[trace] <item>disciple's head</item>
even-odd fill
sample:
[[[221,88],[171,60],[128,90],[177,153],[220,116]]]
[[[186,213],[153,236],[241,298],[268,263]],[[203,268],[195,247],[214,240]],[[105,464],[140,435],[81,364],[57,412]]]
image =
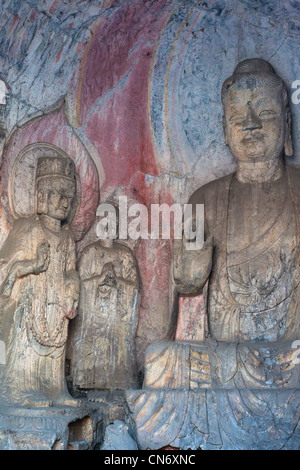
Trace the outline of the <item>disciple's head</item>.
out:
[[[291,156],[293,152],[291,138],[291,118],[288,100],[288,95],[286,86],[282,79],[277,75],[271,65],[263,59],[247,59],[238,64],[233,73],[224,83],[222,87],[222,100],[224,111],[223,119],[226,142],[237,161],[266,161],[280,158],[284,149],[286,156]]]

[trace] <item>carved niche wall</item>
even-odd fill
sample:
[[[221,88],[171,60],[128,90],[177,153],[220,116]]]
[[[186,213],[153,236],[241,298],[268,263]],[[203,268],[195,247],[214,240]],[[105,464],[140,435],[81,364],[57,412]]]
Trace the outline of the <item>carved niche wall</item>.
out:
[[[101,201],[117,199],[118,195],[126,195],[128,200],[145,204],[149,209],[152,203],[186,203],[195,189],[235,171],[235,164],[223,138],[221,122],[222,111],[220,89],[223,82],[241,60],[257,56],[269,61],[284,79],[290,92],[293,81],[299,79],[299,5],[292,1],[223,0],[208,2],[172,0],[144,1],[105,1],[43,2],[43,7],[32,3],[6,0],[0,16],[2,53],[0,58],[1,76],[11,87],[11,95],[4,115],[6,132],[1,173],[1,197],[0,246],[4,244],[14,224],[22,217],[34,217],[35,208],[28,205],[33,195],[34,170],[31,165],[40,157],[58,154],[73,161],[80,184],[77,188],[78,205],[70,225],[70,231],[75,235],[78,267],[85,281],[97,284],[90,272],[84,273],[84,257],[95,241],[95,214],[101,192]],[[155,358],[163,372],[165,358],[176,354],[196,366],[198,386],[211,363],[217,378],[218,357],[239,357],[242,362],[249,352],[242,348],[223,348],[174,345],[173,339],[203,342],[207,329],[203,296],[178,298],[173,278],[170,288],[169,275],[174,246],[170,240],[146,240],[132,245],[133,259],[126,248],[121,250],[124,256],[137,261],[142,285],[141,297],[136,337],[136,356],[141,380],[144,373],[146,347],[160,340],[165,341],[159,351],[150,348],[146,356],[145,383],[149,386],[148,374]],[[0,436],[3,447],[22,446],[24,434],[13,443],[7,432],[12,414],[17,417],[10,431],[32,429],[41,447],[45,437],[48,447],[67,448],[69,438],[78,443],[84,435],[93,435],[88,445],[99,444],[104,435],[96,437],[97,421],[106,425],[118,417],[125,419],[123,396],[105,391],[103,396],[83,407],[69,407],[64,420],[53,406],[42,412],[44,422],[34,410],[1,410]],[[208,392],[188,392],[194,405],[186,408],[186,391],[178,402],[177,391],[168,390],[169,397],[178,405],[178,412],[184,423],[165,436],[166,444],[198,446],[201,435],[191,442],[186,439],[195,415],[201,418],[204,407],[215,426],[200,428],[209,438],[203,446],[231,446],[221,436],[218,418],[210,404],[219,401],[225,410],[234,402],[244,406],[245,401],[260,416],[268,405],[268,396],[262,392],[258,401],[246,391],[239,394],[232,390],[215,395],[211,388]],[[299,161],[299,107],[291,102],[294,130],[294,156],[286,159],[291,166]],[[145,436],[140,432],[138,445],[158,447],[161,443],[145,424]],[[137,406],[144,407],[148,392],[144,390],[128,397],[133,416],[136,412],[132,403],[132,396],[138,396]],[[69,340],[68,366],[76,369],[75,353]],[[157,407],[166,398],[164,390],[154,394]],[[298,414],[297,400],[290,409],[291,423]],[[42,250],[31,259],[48,257],[46,252]],[[134,299],[138,289],[132,286],[128,288]],[[103,265],[99,261],[96,274],[101,276]],[[271,403],[276,407],[277,394],[273,392]],[[82,420],[78,427],[69,425],[73,420]],[[264,362],[269,351],[259,351]],[[246,431],[241,437],[242,445],[248,440]],[[179,308],[179,323],[173,322]],[[227,379],[235,371],[225,370]],[[152,410],[144,419],[151,422]],[[160,417],[163,427],[165,418],[163,413]],[[222,421],[232,418],[222,414]],[[239,406],[235,418],[240,418]],[[288,430],[282,425],[282,434]],[[147,443],[150,434],[153,441]],[[241,418],[246,423],[247,415]]]

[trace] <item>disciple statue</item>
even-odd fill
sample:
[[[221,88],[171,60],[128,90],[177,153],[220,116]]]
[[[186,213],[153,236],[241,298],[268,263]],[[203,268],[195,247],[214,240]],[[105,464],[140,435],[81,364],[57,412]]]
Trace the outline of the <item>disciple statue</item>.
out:
[[[9,404],[40,407],[55,405],[75,405],[79,403],[68,394],[65,377],[65,354],[69,320],[75,317],[79,294],[79,278],[75,268],[76,262],[74,237],[68,226],[68,219],[70,215],[76,190],[75,167],[72,159],[57,156],[50,157],[42,157],[37,160],[36,181],[36,216],[15,220],[7,239],[1,249],[0,254],[3,281],[0,289],[1,327],[1,336],[6,342],[6,365],[1,372],[0,383],[1,397]]]
[[[207,339],[204,343],[172,342],[155,343],[149,347],[146,356],[144,391],[138,398],[136,394],[129,397],[130,406],[136,417],[138,433],[141,445],[147,447],[170,445],[177,447],[196,446],[203,448],[298,448],[300,433],[299,425],[300,383],[299,366],[295,360],[295,340],[300,339],[300,271],[299,267],[300,207],[300,170],[285,164],[284,155],[292,156],[291,119],[286,85],[268,62],[261,59],[249,59],[240,63],[222,86],[223,122],[226,141],[237,163],[236,172],[207,184],[196,191],[189,200],[191,205],[204,204],[205,218],[205,242],[201,250],[188,250],[186,239],[174,243],[173,280],[179,295],[198,295],[204,293],[207,313]],[[181,392],[174,395],[171,390]]]
[[[83,251],[78,261],[78,268],[81,284],[80,293],[79,314],[72,326],[72,360],[71,373],[73,384],[77,389],[94,391],[89,395],[95,397],[99,390],[122,390],[138,387],[137,373],[135,339],[138,322],[140,278],[137,262],[131,250],[125,245],[112,238],[105,238],[88,245]],[[111,205],[112,209],[119,211]]]

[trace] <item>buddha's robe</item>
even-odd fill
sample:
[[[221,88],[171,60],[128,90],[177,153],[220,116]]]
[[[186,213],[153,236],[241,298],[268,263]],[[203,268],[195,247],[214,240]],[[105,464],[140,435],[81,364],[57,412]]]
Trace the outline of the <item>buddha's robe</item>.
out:
[[[190,389],[212,387],[239,387],[257,388],[272,387],[287,388],[299,386],[299,369],[292,360],[295,349],[292,343],[300,338],[300,295],[299,242],[300,212],[299,208],[300,192],[300,170],[291,166],[286,168],[281,178],[271,183],[251,184],[239,182],[234,173],[204,186],[195,192],[190,200],[189,204],[204,204],[206,223],[206,236],[213,239],[213,257],[210,275],[204,274],[204,279],[196,278],[202,285],[207,281],[206,306],[208,321],[208,337],[205,343],[190,344],[186,342],[155,343],[149,347],[146,354],[144,386],[150,388]],[[187,286],[193,286],[193,271],[188,269],[184,271],[191,279],[185,279]],[[203,253],[203,263],[207,262],[207,252]],[[187,256],[201,256],[201,251],[194,254]],[[203,273],[208,273],[204,267]]]
[[[242,183],[237,180],[235,174],[227,176],[204,186],[195,192],[189,202],[195,204],[204,204],[208,234],[214,238],[214,249],[212,269],[208,282],[207,309],[210,336],[218,341],[234,342],[241,341],[266,341],[291,340],[300,338],[300,280],[299,257],[300,215],[299,205],[300,195],[300,170],[289,165],[280,180],[270,183],[254,184]]]
[[[160,448],[167,445],[185,449],[187,435],[194,448],[255,449],[297,449],[299,441],[300,370],[299,361],[295,361],[300,330],[299,245],[299,230],[300,170],[289,166],[279,180],[269,184],[246,184],[238,182],[234,174],[208,184],[196,191],[188,202],[205,205],[207,241],[213,240],[213,260],[209,259],[210,246],[187,256],[188,263],[182,264],[183,281],[177,282],[182,294],[198,292],[195,282],[202,287],[207,281],[206,305],[208,320],[208,336],[205,342],[158,342],[149,346],[146,353],[144,386],[141,392],[127,391],[128,405],[134,417],[141,448]],[[199,256],[201,262],[192,264],[190,256]]]

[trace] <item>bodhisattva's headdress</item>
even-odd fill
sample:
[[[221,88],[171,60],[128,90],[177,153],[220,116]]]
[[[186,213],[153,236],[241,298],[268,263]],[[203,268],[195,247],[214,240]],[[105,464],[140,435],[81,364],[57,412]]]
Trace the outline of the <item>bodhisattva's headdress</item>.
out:
[[[52,178],[56,177],[61,178],[65,178],[75,184],[75,167],[74,163],[70,158],[54,157],[38,157],[36,176],[36,181],[39,182],[44,179]]]
[[[65,181],[66,185],[75,190],[76,186],[75,167],[74,163],[70,158],[58,157],[38,157],[36,174],[37,196],[37,210],[38,214],[47,213],[47,202],[49,191],[61,184],[61,180]],[[74,215],[75,207],[74,204],[67,220],[71,221]]]

